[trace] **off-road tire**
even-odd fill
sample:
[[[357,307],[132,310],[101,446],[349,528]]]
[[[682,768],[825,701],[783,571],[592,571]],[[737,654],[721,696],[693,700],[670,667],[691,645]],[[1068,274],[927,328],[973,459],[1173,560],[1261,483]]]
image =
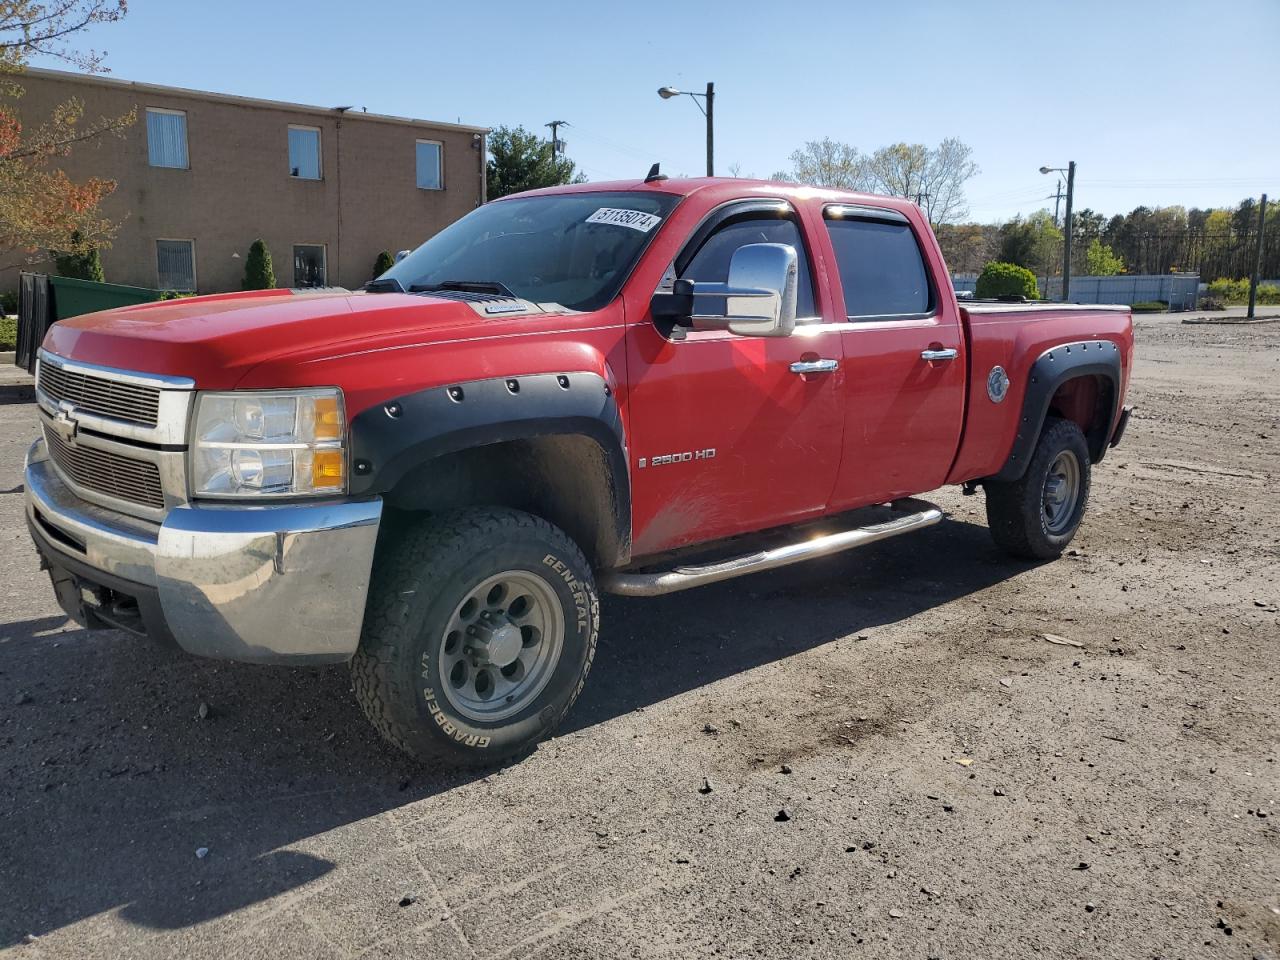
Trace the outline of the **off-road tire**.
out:
[[[1085,436],[1074,422],[1050,416],[1046,421],[1029,464],[1022,478],[1010,483],[991,481],[984,484],[988,524],[995,543],[1009,554],[1022,558],[1044,560],[1057,558],[1074,537],[1085,514],[1090,490],[1090,459]],[[1064,450],[1074,453],[1079,465],[1079,488],[1066,528],[1052,533],[1047,525],[1044,503],[1045,490],[1050,468]]]
[[[525,751],[554,731],[579,696],[595,654],[599,627],[599,604],[591,569],[581,551],[563,531],[540,518],[512,509],[482,508],[440,514],[383,543],[375,560],[360,644],[351,666],[355,693],[363,711],[385,739],[416,758],[457,766],[487,766]],[[442,692],[439,661],[444,629],[461,601],[489,575],[513,569],[542,578],[562,605],[564,630],[560,655],[545,686],[532,702],[514,716],[492,723],[469,718],[457,711]]]

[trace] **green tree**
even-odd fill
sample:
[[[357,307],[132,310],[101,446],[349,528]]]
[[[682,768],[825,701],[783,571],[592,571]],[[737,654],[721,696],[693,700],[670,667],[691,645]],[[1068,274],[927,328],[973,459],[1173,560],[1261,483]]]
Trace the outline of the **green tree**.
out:
[[[1036,274],[1046,275],[1058,272],[1056,268],[1062,246],[1063,234],[1054,224],[1049,212],[1041,210],[1024,219],[1016,217],[1000,228],[998,260],[1027,268]]]
[[[986,265],[979,276],[976,284],[975,295],[979,298],[993,298],[1005,296],[1021,296],[1031,300],[1039,299],[1039,292],[1035,275],[1029,270],[1016,264],[1001,262],[991,262]]]
[[[271,289],[277,287],[271,255],[264,241],[259,238],[252,243],[245,264],[245,273],[242,285],[245,290],[254,290]]]
[[[373,270],[373,279],[379,277],[394,265],[394,260],[390,252],[384,250],[379,253],[376,258]]]
[[[70,238],[72,242],[72,250],[65,252],[53,252],[57,276],[100,282],[106,282],[98,249],[94,246],[82,251],[83,240],[79,232],[73,232]]]
[[[1124,261],[1108,246],[1103,244],[1098,238],[1094,237],[1087,248],[1085,258],[1085,265],[1086,275],[1093,276],[1113,276],[1124,272]]]
[[[528,190],[585,181],[586,177],[577,171],[573,161],[562,155],[553,159],[550,141],[542,138],[520,126],[513,127],[499,126],[491,132],[488,139],[489,158],[486,170],[487,196],[492,199]]]

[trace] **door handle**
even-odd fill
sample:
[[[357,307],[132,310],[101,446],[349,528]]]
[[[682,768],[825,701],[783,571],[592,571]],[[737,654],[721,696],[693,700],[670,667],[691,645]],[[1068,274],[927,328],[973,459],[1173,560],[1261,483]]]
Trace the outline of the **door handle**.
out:
[[[830,373],[839,370],[839,362],[835,359],[820,359],[811,361],[797,361],[790,364],[790,371],[796,374],[802,374]]]
[[[954,348],[948,348],[946,349],[927,349],[921,352],[921,359],[932,362],[935,361],[947,361],[955,359],[958,355],[958,350]]]

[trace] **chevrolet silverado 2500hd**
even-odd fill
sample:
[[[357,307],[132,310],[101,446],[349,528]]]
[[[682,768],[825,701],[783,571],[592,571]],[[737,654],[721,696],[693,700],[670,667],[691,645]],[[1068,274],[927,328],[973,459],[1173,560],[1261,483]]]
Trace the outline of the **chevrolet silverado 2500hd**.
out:
[[[592,662],[599,624],[598,589],[646,597],[762,571],[920,529],[941,520],[941,510],[914,497],[945,485],[982,486],[995,542],[1018,557],[1054,558],[1074,536],[1086,509],[1092,468],[1121,437],[1132,352],[1131,318],[1124,308],[957,302],[937,242],[917,207],[903,200],[744,180],[650,178],[644,181],[570,186],[512,196],[485,205],[436,235],[360,292],[243,292],[117,309],[56,323],[41,349],[36,391],[42,430],[24,468],[28,524],[63,609],[85,626],[125,628],[204,656],[273,663],[351,662],[355,693],[383,736],[413,754],[454,763],[485,763],[513,754],[552,732],[574,703]]]

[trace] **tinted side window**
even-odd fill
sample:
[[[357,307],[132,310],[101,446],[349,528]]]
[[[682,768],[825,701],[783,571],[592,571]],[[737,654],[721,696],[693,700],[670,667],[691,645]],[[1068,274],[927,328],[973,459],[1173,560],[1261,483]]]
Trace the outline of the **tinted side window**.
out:
[[[854,318],[928,314],[934,306],[927,270],[913,232],[907,224],[854,219],[827,221],[843,289],[847,315]]]
[[[803,241],[797,224],[791,220],[771,218],[750,218],[729,222],[712,234],[694,256],[681,276],[696,282],[727,282],[729,265],[733,254],[739,247],[754,243],[778,243],[792,245],[797,251],[798,280],[797,295],[797,317],[810,317],[815,315],[812,281]],[[699,304],[699,310],[711,308],[711,304]]]

